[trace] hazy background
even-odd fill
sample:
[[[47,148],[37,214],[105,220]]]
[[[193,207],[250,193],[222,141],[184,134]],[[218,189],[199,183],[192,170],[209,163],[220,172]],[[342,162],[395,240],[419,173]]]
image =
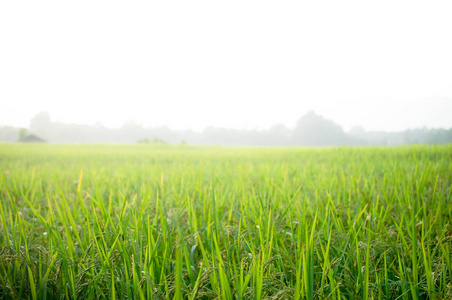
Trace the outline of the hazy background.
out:
[[[166,125],[175,130],[191,129],[203,133],[208,126],[252,130],[270,129],[276,123],[293,130],[302,116],[312,110],[342,126],[347,131],[357,124],[367,131],[400,131],[417,128],[452,128],[452,1],[317,1],[309,3],[298,1],[164,1],[160,2],[78,1],[0,1],[0,125],[29,128],[31,119],[42,111],[48,112],[53,122],[82,124],[119,129],[131,121],[145,128]]]

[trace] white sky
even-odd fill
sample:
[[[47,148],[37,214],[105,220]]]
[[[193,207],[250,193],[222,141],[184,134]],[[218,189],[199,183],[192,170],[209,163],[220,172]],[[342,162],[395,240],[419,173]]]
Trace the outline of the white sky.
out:
[[[369,130],[400,130],[416,127],[452,127],[452,5],[452,1],[269,1],[80,1],[0,1],[0,125],[28,126],[30,118],[41,111],[48,111],[54,121],[94,124],[98,121],[109,127],[118,127],[130,119],[145,125],[168,125],[172,128],[189,128],[200,130],[209,125],[242,128],[265,128],[279,122],[292,127],[301,116],[311,109],[347,128],[358,124]]]

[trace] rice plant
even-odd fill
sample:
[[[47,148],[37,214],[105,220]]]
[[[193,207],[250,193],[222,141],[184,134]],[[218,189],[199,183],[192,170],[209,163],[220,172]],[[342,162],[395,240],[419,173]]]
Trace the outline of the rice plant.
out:
[[[152,145],[23,145],[0,144],[0,299],[452,299],[452,269],[452,146],[431,146],[336,148],[241,148]]]

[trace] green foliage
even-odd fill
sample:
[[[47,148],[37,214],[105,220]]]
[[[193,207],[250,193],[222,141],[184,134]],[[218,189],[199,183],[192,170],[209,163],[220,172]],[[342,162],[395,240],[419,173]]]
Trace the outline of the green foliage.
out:
[[[417,146],[393,148],[234,148],[179,146],[166,147],[111,145],[5,145],[0,145],[0,299],[13,299],[307,299],[450,299],[452,295],[451,271],[452,228],[452,146]]]
[[[20,128],[18,132],[18,135],[19,139],[22,139],[26,137],[27,135],[27,129],[25,128]]]

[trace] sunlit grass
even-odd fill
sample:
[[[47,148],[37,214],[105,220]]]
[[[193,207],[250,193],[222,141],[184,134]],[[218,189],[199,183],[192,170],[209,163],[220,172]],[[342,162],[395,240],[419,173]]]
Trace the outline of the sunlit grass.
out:
[[[452,146],[417,146],[394,148],[334,148],[312,149],[290,148],[235,148],[176,146],[122,145],[3,145],[0,152],[0,299],[75,299],[183,299],[421,299],[452,298],[451,271],[452,221]]]

